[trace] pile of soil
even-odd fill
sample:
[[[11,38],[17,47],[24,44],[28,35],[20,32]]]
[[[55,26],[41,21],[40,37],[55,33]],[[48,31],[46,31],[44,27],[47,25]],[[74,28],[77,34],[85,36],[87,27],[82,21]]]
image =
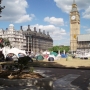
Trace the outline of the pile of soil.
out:
[[[16,71],[2,71],[0,74],[0,78],[11,79],[25,79],[30,78],[28,79],[37,78],[45,78],[43,76],[38,73],[34,73],[26,72],[19,73]]]

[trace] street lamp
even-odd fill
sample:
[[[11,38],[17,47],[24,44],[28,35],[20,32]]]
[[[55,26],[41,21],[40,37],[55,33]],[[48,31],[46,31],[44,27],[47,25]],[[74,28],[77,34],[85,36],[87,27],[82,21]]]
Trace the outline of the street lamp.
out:
[[[5,7],[4,5],[3,8],[0,4],[0,14],[2,13],[2,9],[6,8]],[[1,5],[1,1],[3,0],[0,0],[0,3]],[[0,16],[0,17],[1,17],[2,16]]]

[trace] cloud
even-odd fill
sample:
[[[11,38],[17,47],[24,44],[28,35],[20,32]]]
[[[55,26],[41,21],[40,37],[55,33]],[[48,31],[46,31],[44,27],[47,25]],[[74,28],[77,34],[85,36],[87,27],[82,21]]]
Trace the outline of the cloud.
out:
[[[36,16],[33,14],[27,14],[26,9],[28,8],[28,4],[26,0],[3,0],[2,2],[2,6],[5,6],[5,9],[3,9],[2,16],[1,20],[6,21],[11,21],[16,23],[20,23],[30,21]]]
[[[81,26],[81,28],[87,29],[89,27],[85,26]]]
[[[67,37],[69,36],[67,32],[65,32],[67,31],[62,28],[58,27],[57,27],[53,25],[41,25],[37,24],[33,25],[30,25],[31,30],[33,31],[34,27],[36,27],[37,32],[38,32],[40,28],[42,33],[44,29],[45,31],[46,35],[48,31],[50,35],[54,41],[54,45],[55,45],[62,40],[66,41],[65,40],[67,41]],[[23,29],[26,30],[27,30],[27,26],[23,26]],[[69,46],[69,41],[68,44]],[[57,43],[56,44],[56,42],[57,42]]]
[[[71,4],[72,4],[71,0],[54,0],[54,2],[55,2],[57,7],[59,8],[64,12],[69,13],[71,9]]]
[[[59,18],[51,17],[45,17],[44,20],[45,22],[49,22],[50,24],[62,26],[64,25],[64,21],[63,18]]]
[[[83,14],[83,18],[90,19],[90,5],[85,11]]]
[[[86,32],[90,34],[90,28],[84,31],[86,31]]]
[[[90,19],[90,0],[86,0],[82,2],[82,0],[75,0],[75,1],[77,5],[77,7],[79,11],[82,10],[83,10],[83,15],[82,13],[83,18],[85,18]],[[63,12],[68,13],[71,11],[72,6],[71,6],[73,2],[73,0],[72,1],[70,0],[54,0],[54,2],[55,2],[57,7],[61,9]]]

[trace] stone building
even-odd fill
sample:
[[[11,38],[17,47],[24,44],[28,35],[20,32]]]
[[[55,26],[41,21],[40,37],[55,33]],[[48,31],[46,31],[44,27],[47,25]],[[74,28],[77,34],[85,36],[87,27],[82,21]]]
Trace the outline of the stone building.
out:
[[[72,9],[70,13],[70,50],[73,52],[79,51],[83,51],[90,52],[90,34],[80,34],[80,17],[79,13],[77,9],[77,4],[76,6],[75,0],[73,0]]]
[[[74,52],[77,50],[78,43],[77,42],[77,38],[80,33],[80,17],[79,13],[77,9],[77,4],[76,6],[75,0],[73,0],[72,9],[70,13],[70,49],[73,53]]]
[[[77,50],[81,51],[90,52],[90,34],[82,34],[78,35],[77,41],[78,45]]]
[[[12,47],[14,47],[24,50],[26,49],[26,38],[23,34],[23,31],[21,30],[16,30],[14,29],[14,25],[12,24],[10,24],[8,28],[5,29],[7,30],[0,29],[0,37],[3,38],[8,38]]]
[[[25,35],[26,39],[26,51],[31,52],[32,51],[36,53],[42,51],[47,50],[53,46],[53,41],[49,34],[49,33],[48,31],[46,35],[45,31],[44,29],[42,33],[41,31],[40,28],[38,33],[35,26],[34,29],[34,30],[33,32],[30,28],[30,25],[28,25],[28,29],[25,31],[23,31],[23,35]]]
[[[42,51],[47,50],[53,46],[53,41],[49,34],[49,33],[48,31],[46,35],[45,31],[44,29],[42,33],[40,29],[39,28],[39,32],[36,31],[36,27],[34,27],[34,31],[33,32],[30,28],[30,25],[28,25],[28,29],[27,30],[23,30],[21,25],[20,30],[16,30],[14,29],[14,25],[12,24],[10,24],[8,28],[5,29],[7,30],[0,29],[0,37],[3,38],[8,38],[12,47],[15,47],[26,51],[31,52],[32,51],[36,53],[37,52],[38,52]]]

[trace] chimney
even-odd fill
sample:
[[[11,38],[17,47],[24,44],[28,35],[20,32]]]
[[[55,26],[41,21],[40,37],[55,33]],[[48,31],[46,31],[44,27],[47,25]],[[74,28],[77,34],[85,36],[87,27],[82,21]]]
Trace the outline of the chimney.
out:
[[[43,30],[43,34],[45,34],[45,30]]]
[[[30,30],[30,25],[28,25],[28,29]]]
[[[41,29],[39,29],[39,33],[41,33]]]
[[[47,32],[47,35],[49,35],[49,32]]]
[[[30,25],[28,25],[27,31],[30,30],[31,30],[30,27]]]
[[[36,27],[34,27],[34,32],[38,32],[36,30]]]
[[[23,30],[22,27],[23,26],[20,26],[20,30]]]
[[[5,29],[8,30],[8,28]]]

